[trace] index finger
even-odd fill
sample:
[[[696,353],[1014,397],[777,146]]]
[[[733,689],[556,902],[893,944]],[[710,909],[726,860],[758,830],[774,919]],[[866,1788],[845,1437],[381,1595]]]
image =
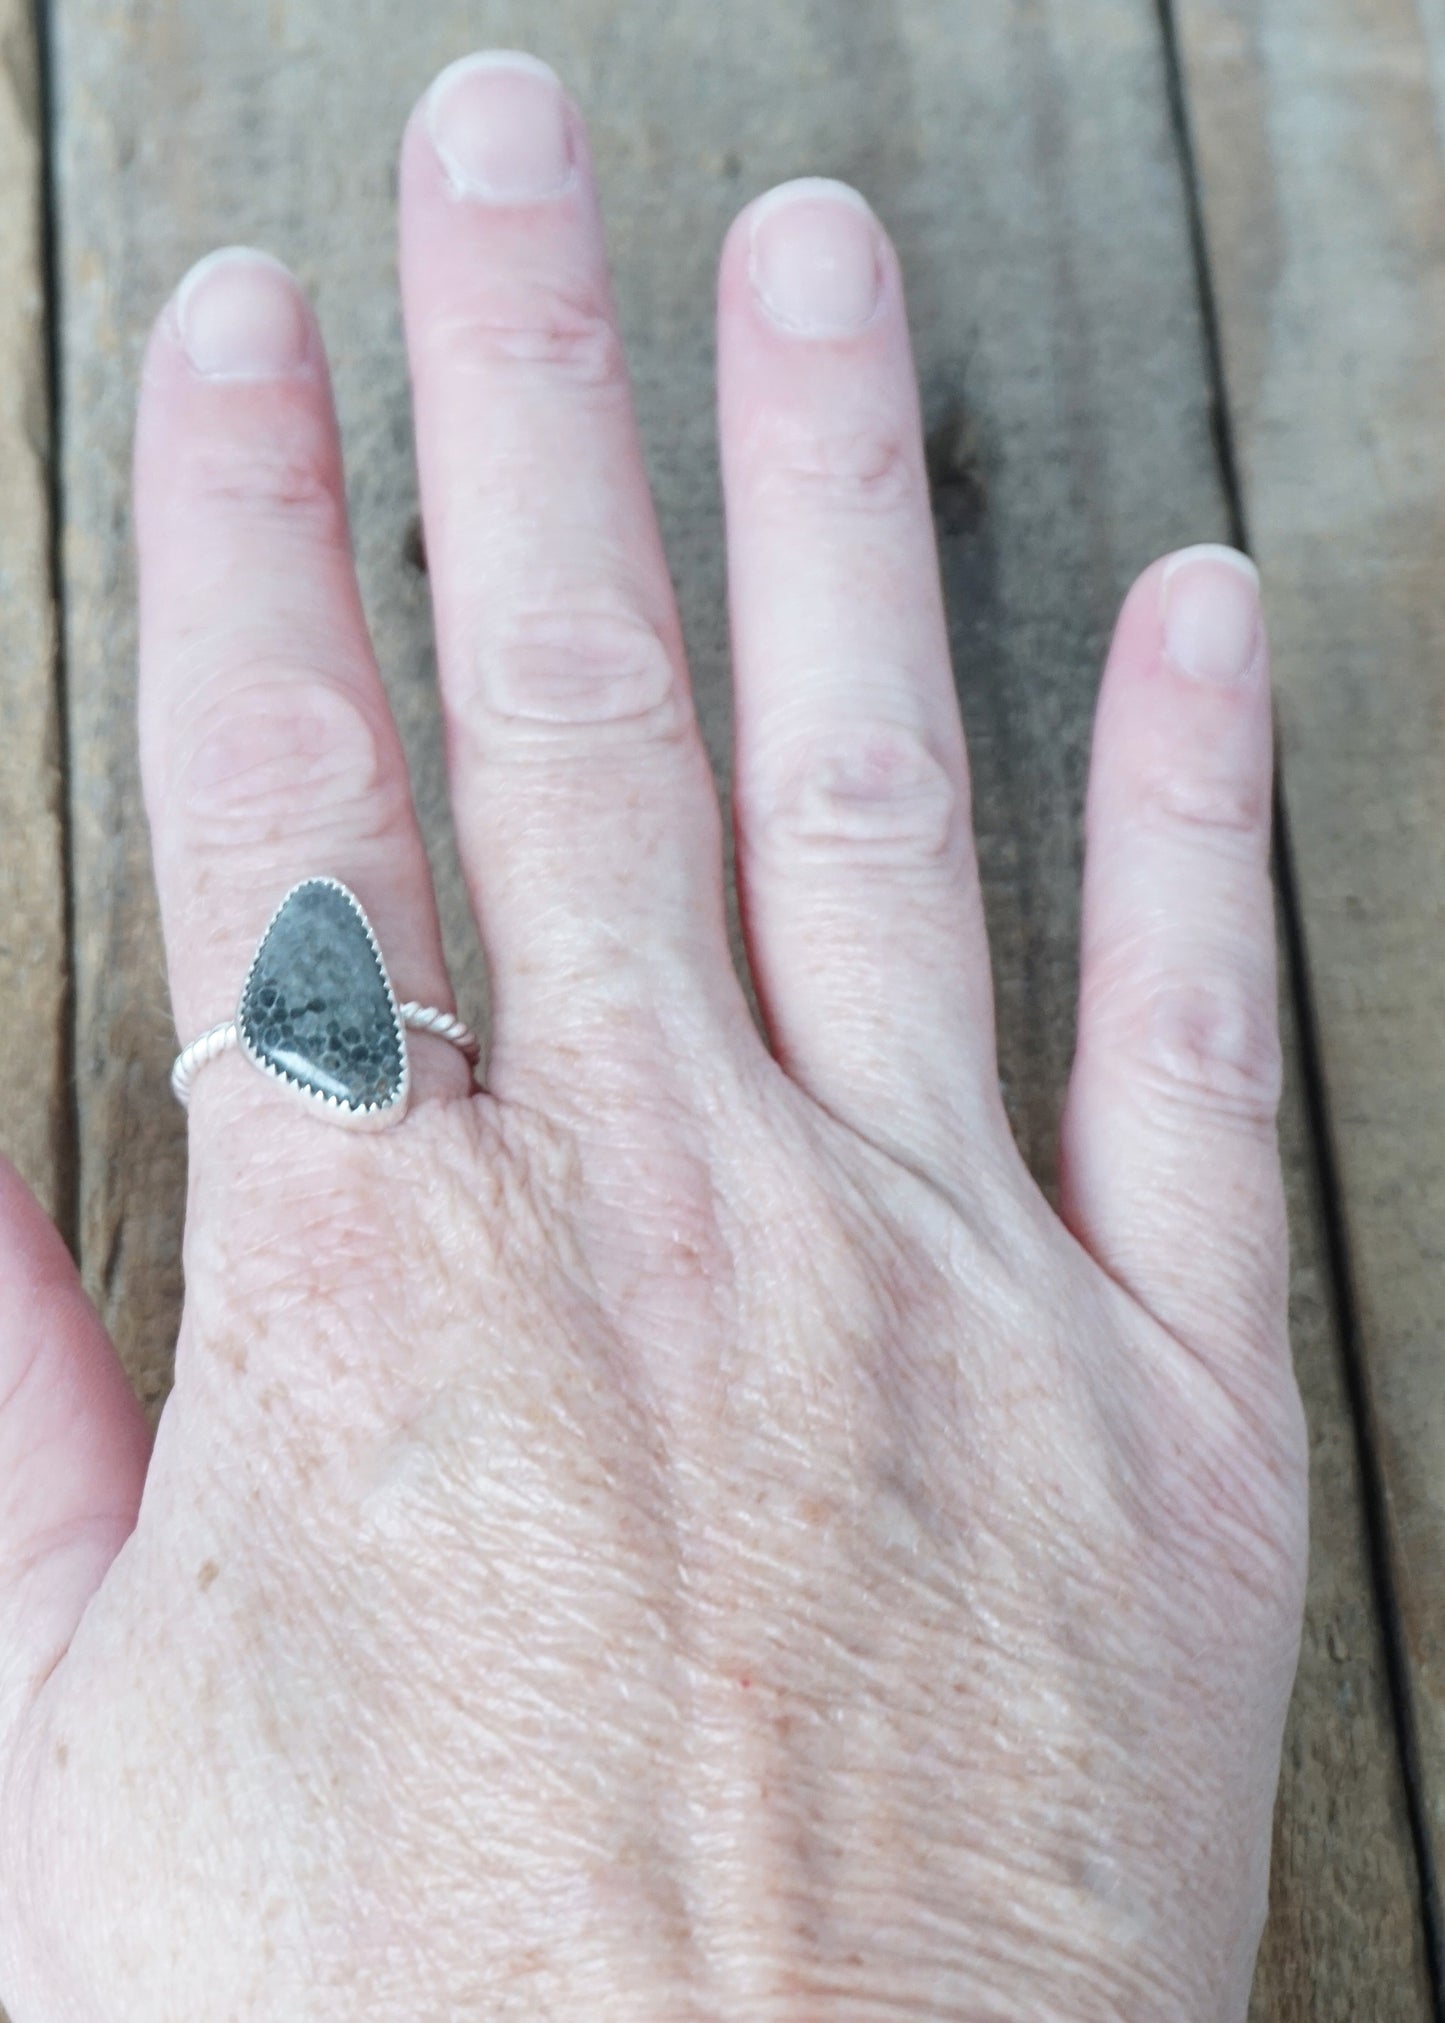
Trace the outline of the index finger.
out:
[[[350,886],[370,916],[400,997],[451,1007],[432,888],[401,749],[367,636],[350,553],[340,449],[319,329],[294,280],[278,262],[248,249],[226,249],[194,268],[156,324],[145,363],[136,441],[135,490],[140,582],[140,725],[143,771],[177,1026],[183,1041],[232,1014],[257,939],[284,893],[299,880],[324,874]],[[412,1052],[417,1093],[459,1091],[470,1084],[465,1064],[450,1046],[422,1038]],[[264,1088],[230,1059],[206,1067],[203,1087]]]

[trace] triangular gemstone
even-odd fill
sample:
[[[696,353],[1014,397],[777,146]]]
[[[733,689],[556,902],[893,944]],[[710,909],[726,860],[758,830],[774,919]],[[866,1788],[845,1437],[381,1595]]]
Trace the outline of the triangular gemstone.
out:
[[[355,1113],[389,1109],[405,1091],[406,1071],[402,1031],[395,1000],[364,912],[348,890],[331,879],[313,879],[293,887],[269,924],[246,980],[236,1021],[242,1046],[256,1062],[308,1093],[330,1100]]]

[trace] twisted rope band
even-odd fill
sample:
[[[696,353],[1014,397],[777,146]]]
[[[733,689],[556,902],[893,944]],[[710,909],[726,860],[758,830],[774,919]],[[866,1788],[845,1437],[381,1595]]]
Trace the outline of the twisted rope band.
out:
[[[188,1105],[191,1088],[197,1069],[239,1044],[236,1020],[228,1020],[211,1028],[189,1043],[176,1057],[170,1076],[172,1093],[184,1108]],[[410,1030],[431,1034],[452,1044],[474,1065],[480,1054],[479,1042],[469,1027],[456,1016],[434,1007],[408,1002],[398,1007],[402,1023]]]

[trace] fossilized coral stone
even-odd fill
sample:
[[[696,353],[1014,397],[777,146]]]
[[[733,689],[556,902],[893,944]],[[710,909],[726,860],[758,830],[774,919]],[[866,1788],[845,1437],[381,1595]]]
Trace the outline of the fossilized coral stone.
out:
[[[349,1111],[387,1108],[398,1100],[405,1084],[405,1056],[396,1003],[363,911],[350,893],[334,881],[315,878],[292,889],[268,927],[245,984],[238,1015],[241,1042],[251,1057],[309,1093],[333,1099]]]

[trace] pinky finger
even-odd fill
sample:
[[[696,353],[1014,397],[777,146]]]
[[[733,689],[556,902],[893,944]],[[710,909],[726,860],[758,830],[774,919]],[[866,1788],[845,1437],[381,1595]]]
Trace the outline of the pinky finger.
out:
[[[1268,658],[1254,565],[1233,549],[1200,546],[1156,562],[1134,585],[1120,617],[1101,690],[1088,797],[1078,1045],[1064,1121],[1061,1169],[1064,1216],[1097,1260],[1163,1325],[1208,1361],[1284,1352],[1286,1248],[1275,1122],[1281,1075],[1269,851],[1272,775]]]
[[[67,1648],[81,1615],[135,1522],[150,1445],[144,1418],[61,1239],[14,1171],[0,1159],[0,1763],[29,1701]]]

